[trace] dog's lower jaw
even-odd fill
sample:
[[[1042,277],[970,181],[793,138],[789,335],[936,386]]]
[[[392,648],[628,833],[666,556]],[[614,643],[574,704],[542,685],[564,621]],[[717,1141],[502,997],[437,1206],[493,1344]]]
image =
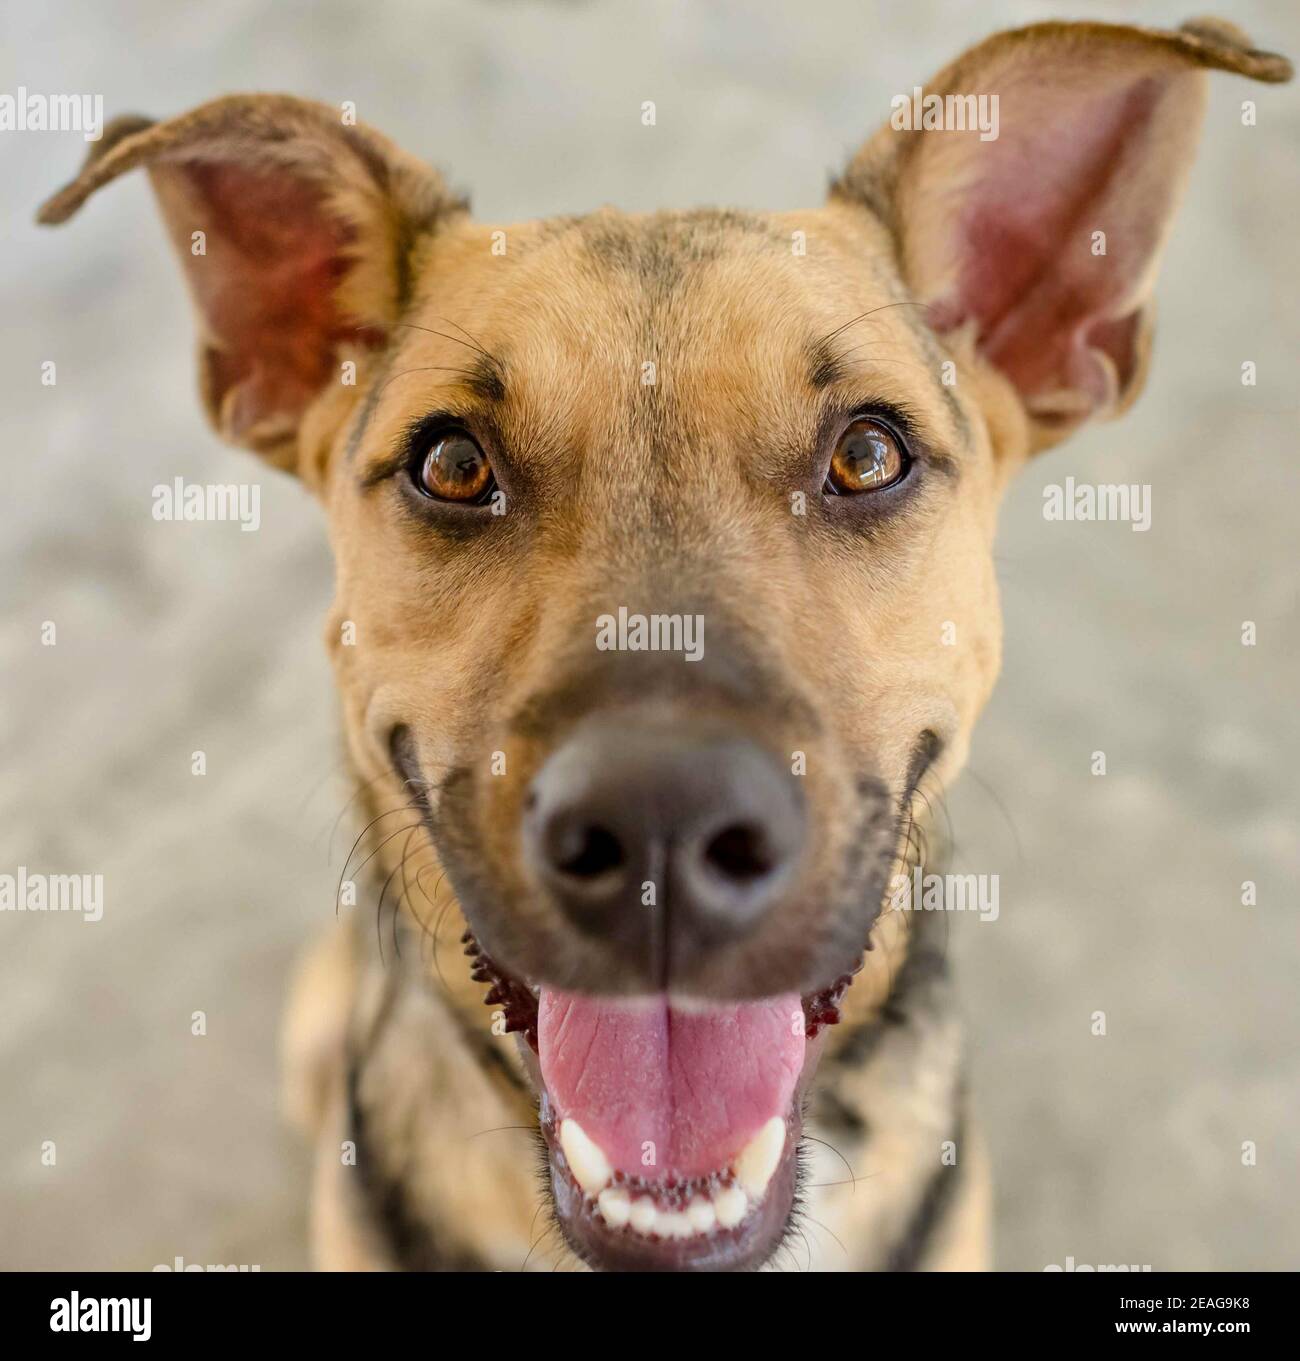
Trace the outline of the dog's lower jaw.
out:
[[[418,928],[404,925],[400,960],[387,948],[381,961],[372,918],[359,913],[350,927],[353,954],[351,1016],[327,1115],[316,1131],[315,1260],[328,1269],[483,1270],[636,1269],[599,1242],[570,1246],[557,1225],[548,1146],[539,1131],[538,1101],[515,1050],[524,1041],[483,1027],[482,989],[443,952],[443,983],[420,955]],[[815,1081],[800,1094],[805,1135],[799,1150],[796,1207],[767,1267],[830,1270],[981,1268],[987,1264],[987,1172],[964,1110],[964,1061],[943,946],[943,925],[924,914],[894,914],[877,925],[878,948],[843,1000],[844,1022],[814,1042],[823,1048]],[[721,1269],[722,1264],[700,1259],[678,1269]],[[768,1204],[778,1204],[775,1173]]]
[[[817,1051],[807,1055],[797,1088],[785,1113],[772,1116],[725,1167],[689,1179],[630,1175],[610,1168],[603,1152],[570,1120],[560,1119],[543,1085],[539,1121],[547,1144],[550,1189],[557,1221],[570,1248],[592,1269],[622,1271],[737,1271],[757,1269],[767,1263],[789,1232],[799,1192],[804,1094],[817,1065]]]
[[[498,967],[467,930],[464,940],[474,979],[489,986],[484,1002],[496,1007],[505,1031],[513,1031],[539,1099],[539,1123],[546,1142],[550,1189],[559,1226],[572,1249],[594,1268],[620,1270],[743,1270],[756,1268],[769,1258],[786,1234],[796,1198],[804,1095],[815,1072],[827,1027],[839,1021],[839,1005],[853,978],[848,973],[814,994],[732,1004],[681,1003],[662,997],[603,1000],[527,986]],[[723,1098],[734,1069],[744,1074],[737,1089]],[[722,1123],[706,1107],[720,1100],[726,1111]],[[715,1152],[701,1154],[701,1140]]]
[[[576,1181],[566,1160],[552,1112],[543,1116],[543,1130],[548,1143],[551,1187],[556,1216],[569,1246],[592,1269],[622,1271],[732,1271],[756,1269],[768,1261],[787,1233],[797,1193],[799,1140],[796,1116],[794,1128],[779,1120],[782,1153],[758,1200],[751,1200],[729,1169],[700,1187],[612,1181],[595,1198]]]

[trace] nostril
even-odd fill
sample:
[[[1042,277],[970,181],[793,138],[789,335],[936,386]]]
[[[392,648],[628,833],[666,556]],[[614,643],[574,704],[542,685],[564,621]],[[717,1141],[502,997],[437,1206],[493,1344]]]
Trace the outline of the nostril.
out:
[[[711,838],[704,850],[704,860],[712,869],[725,878],[738,882],[750,881],[767,875],[774,867],[774,857],[763,829],[757,826],[738,824],[723,829]]]
[[[623,864],[624,856],[622,845],[610,831],[597,825],[588,825],[568,828],[557,844],[554,865],[559,871],[574,878],[593,879],[620,868]]]

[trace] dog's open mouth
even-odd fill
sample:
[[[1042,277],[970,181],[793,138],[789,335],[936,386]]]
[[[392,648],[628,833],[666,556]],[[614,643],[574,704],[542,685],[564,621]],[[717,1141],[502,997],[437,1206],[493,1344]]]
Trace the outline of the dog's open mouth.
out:
[[[794,993],[756,1001],[719,1004],[687,1003],[664,997],[608,998],[526,986],[503,971],[466,935],[476,978],[491,985],[486,1001],[503,1009],[507,1029],[518,1032],[540,1097],[540,1123],[548,1148],[553,1199],[559,1223],[573,1248],[595,1267],[618,1270],[747,1269],[769,1258],[786,1231],[796,1196],[802,1096],[815,1068],[821,1028],[839,1019],[838,1004],[852,976],[806,998]]]

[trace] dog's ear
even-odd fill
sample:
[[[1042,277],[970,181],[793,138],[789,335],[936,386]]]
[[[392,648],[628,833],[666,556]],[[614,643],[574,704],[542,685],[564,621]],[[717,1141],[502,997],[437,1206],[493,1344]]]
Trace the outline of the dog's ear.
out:
[[[1221,69],[1272,83],[1290,79],[1291,65],[1282,57],[1254,50],[1239,30],[1221,21],[1198,19],[1173,32],[1091,23],[1047,22],[993,36],[947,67],[919,93],[896,98],[892,120],[865,145],[832,189],[833,199],[867,205],[892,229],[902,275],[935,330],[975,349],[1014,384],[1029,419],[1031,448],[1045,448],[1087,418],[1118,414],[1141,391],[1149,349],[1151,293],[1158,259],[1194,153],[1204,108],[1208,68]]]
[[[62,223],[97,189],[131,168],[146,166],[198,312],[201,395],[210,420],[222,438],[254,450],[284,469],[315,477],[326,429],[309,414],[322,398],[343,402],[345,362],[364,363],[366,352],[381,344],[406,301],[413,244],[446,217],[465,211],[433,170],[372,130],[347,122],[337,109],[292,97],[257,95],[221,98],[165,123],[130,116],[111,122],[77,178],[42,205],[39,222]]]

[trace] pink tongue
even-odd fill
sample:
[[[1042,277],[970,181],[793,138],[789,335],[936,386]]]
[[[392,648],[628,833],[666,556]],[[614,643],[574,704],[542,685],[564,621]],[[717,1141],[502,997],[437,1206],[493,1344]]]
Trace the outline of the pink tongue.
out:
[[[538,1047],[542,1074],[558,1119],[571,1118],[602,1148],[614,1169],[645,1178],[701,1176],[724,1168],[772,1115],[786,1117],[803,1064],[805,1047],[801,999],[794,993],[755,1002],[686,1010],[672,1008],[664,996],[626,1001],[563,993],[543,987],[539,1001]]]

